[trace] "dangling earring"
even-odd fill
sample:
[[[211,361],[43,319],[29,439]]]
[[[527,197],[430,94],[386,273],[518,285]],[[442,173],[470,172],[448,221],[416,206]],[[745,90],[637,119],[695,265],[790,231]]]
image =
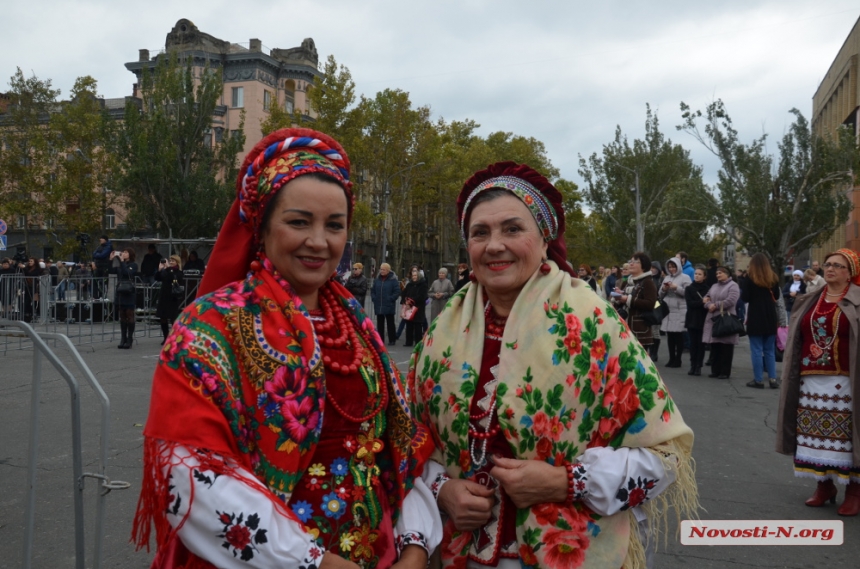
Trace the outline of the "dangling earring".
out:
[[[474,273],[475,272],[473,272],[469,274],[469,280],[474,283],[477,282],[477,278]]]
[[[262,251],[257,251],[255,258],[250,264],[250,270],[253,272],[259,272],[263,266],[262,261],[263,255]]]
[[[542,275],[546,275],[550,273],[551,271],[551,267],[548,263],[546,258],[544,258],[540,267],[540,271]]]

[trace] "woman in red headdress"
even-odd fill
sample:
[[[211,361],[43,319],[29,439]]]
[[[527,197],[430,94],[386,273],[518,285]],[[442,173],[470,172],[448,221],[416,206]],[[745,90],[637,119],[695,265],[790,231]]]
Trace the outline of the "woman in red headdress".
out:
[[[855,418],[860,416],[860,300],[860,258],[855,250],[841,249],[827,255],[823,268],[826,285],[822,290],[796,297],[791,314],[788,337],[783,360],[782,387],[777,427],[777,452],[794,455],[795,476],[817,479],[817,491],[804,503],[811,507],[821,507],[827,502],[834,503],[838,492],[835,483],[846,485],[845,500],[836,512],[842,516],[856,516],[860,511],[860,422]]]
[[[475,281],[458,291],[432,325],[413,355],[408,378],[416,415],[429,425],[437,450],[425,473],[442,511],[449,515],[441,550],[445,566],[480,568],[558,567],[643,568],[656,540],[644,527],[666,513],[666,499],[688,518],[696,511],[697,499],[690,454],[693,437],[645,351],[615,310],[576,277],[566,259],[562,197],[546,178],[527,166],[504,161],[475,174],[463,187],[458,202],[462,235],[468,251]]]
[[[197,300],[181,314],[165,343],[154,377],[150,412],[145,430],[144,477],[133,536],[139,546],[148,545],[151,525],[155,527],[158,551],[153,567],[422,567],[441,537],[441,524],[432,494],[419,476],[433,445],[422,428],[413,421],[402,382],[372,324],[352,295],[332,277],[342,255],[353,210],[348,158],[336,141],[310,129],[283,129],[264,138],[245,159],[237,184],[238,196],[221,230]]]

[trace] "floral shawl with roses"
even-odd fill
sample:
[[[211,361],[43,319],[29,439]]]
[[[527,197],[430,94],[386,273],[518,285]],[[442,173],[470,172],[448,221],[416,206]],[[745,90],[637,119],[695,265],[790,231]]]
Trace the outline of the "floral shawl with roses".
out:
[[[204,469],[220,474],[231,472],[230,464],[240,464],[256,476],[256,482],[248,482],[269,498],[283,515],[300,522],[286,505],[293,490],[311,464],[325,419],[325,373],[318,339],[299,297],[279,284],[268,270],[262,269],[199,299],[181,314],[163,348],[154,376],[149,417],[145,428],[144,479],[132,536],[139,546],[148,546],[151,524],[155,526],[159,551],[181,548],[166,518],[171,486],[165,475],[176,445],[208,450],[196,454]],[[369,318],[347,290],[333,280],[326,284],[346,308],[368,349],[364,365],[372,360],[368,350],[375,350],[381,358],[391,397],[386,413],[386,445],[396,469],[382,474],[393,479],[393,514],[395,523],[403,500],[433,449],[425,428],[413,422],[404,386]],[[191,563],[187,566],[209,566],[204,563]]]
[[[678,477],[670,489],[643,508],[652,521],[664,521],[666,499],[685,515],[691,515],[698,504],[690,454],[693,438],[650,359],[617,313],[582,281],[572,279],[551,261],[552,270],[546,277],[537,272],[522,289],[507,320],[500,353],[497,410],[501,428],[516,458],[543,460],[554,465],[572,464],[588,447],[638,447],[652,449]],[[482,287],[475,283],[457,293],[430,328],[422,344],[414,352],[407,381],[411,391],[415,415],[429,426],[437,448],[434,459],[446,466],[449,476],[468,478],[475,472],[469,454],[468,428],[470,403],[477,386],[484,342],[485,312]],[[517,512],[516,520],[520,559],[525,567],[644,567],[644,557],[632,511],[648,490],[632,480],[632,486],[619,491],[617,499],[626,501],[621,512],[605,518],[591,511],[582,502],[541,504]],[[447,566],[463,566],[471,547],[472,533],[456,531],[449,520],[441,556]]]

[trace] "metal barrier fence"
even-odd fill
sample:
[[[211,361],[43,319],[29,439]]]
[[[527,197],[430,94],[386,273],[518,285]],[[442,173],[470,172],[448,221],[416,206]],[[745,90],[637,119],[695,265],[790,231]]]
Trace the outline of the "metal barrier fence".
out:
[[[74,488],[73,503],[75,526],[75,543],[76,569],[85,569],[86,555],[84,541],[84,503],[83,496],[87,477],[100,480],[96,508],[94,534],[93,568],[97,569],[101,567],[105,525],[106,498],[110,491],[129,488],[130,483],[111,480],[106,473],[109,443],[110,401],[98,382],[69,339],[61,334],[40,333],[24,322],[0,319],[0,337],[20,338],[25,337],[32,343],[34,350],[28,449],[28,488],[22,560],[22,568],[30,569],[33,550],[33,533],[35,521],[37,470],[38,461],[40,404],[42,396],[42,358],[47,359],[69,386],[72,426],[72,465]],[[80,383],[45,341],[51,340],[68,349],[81,374],[96,394],[101,407],[98,462],[96,472],[83,472],[83,461]]]
[[[54,285],[53,276],[27,277],[22,274],[0,274],[0,318],[25,322],[41,333],[61,333],[77,345],[101,342],[118,341],[120,334],[118,319],[115,314],[115,295],[116,275],[101,277],[87,275],[77,275],[60,280]],[[138,337],[147,337],[161,334],[159,320],[156,316],[158,301],[162,293],[162,282],[149,283],[138,277],[135,281],[135,308],[137,326],[134,334]],[[194,300],[201,276],[197,274],[186,274],[183,280],[185,291],[179,300],[180,310]],[[0,336],[0,352],[17,349],[29,349],[34,346],[27,336]]]

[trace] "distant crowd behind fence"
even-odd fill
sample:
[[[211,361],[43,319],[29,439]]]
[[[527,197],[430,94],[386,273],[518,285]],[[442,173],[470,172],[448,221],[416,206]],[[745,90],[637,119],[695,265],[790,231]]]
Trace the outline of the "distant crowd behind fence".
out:
[[[99,342],[119,340],[120,334],[115,308],[115,296],[116,276],[99,277],[87,275],[77,275],[62,279],[49,275],[29,277],[19,273],[0,275],[0,318],[28,322],[36,331],[65,334],[77,345]],[[135,279],[137,338],[161,334],[159,320],[155,315],[159,297],[162,293],[162,283],[158,281],[151,283],[139,277]],[[184,275],[185,292],[180,300],[180,309],[194,300],[202,275],[196,271],[187,271]],[[28,349],[33,346],[28,339],[0,337],[0,352],[15,349]]]

